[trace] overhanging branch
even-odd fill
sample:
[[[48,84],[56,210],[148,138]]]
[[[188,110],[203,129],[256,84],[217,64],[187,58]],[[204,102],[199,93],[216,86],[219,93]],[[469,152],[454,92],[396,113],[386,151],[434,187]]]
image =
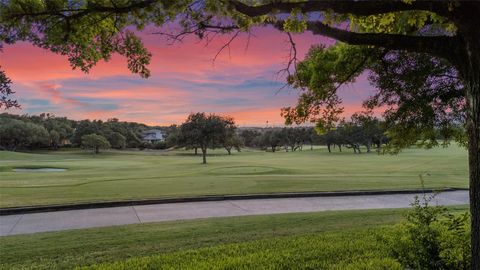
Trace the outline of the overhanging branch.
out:
[[[450,12],[448,1],[426,0],[415,1],[409,4],[399,0],[365,1],[343,0],[308,0],[300,2],[278,1],[272,1],[272,3],[254,6],[248,5],[238,0],[230,0],[230,2],[237,11],[251,17],[255,17],[270,14],[276,12],[285,13],[289,13],[294,9],[299,9],[304,12],[315,12],[332,10],[333,12],[343,14],[352,14],[360,16],[365,16],[392,12],[396,12],[414,10],[431,11],[447,17]]]
[[[321,35],[352,45],[367,45],[385,48],[395,50],[407,50],[416,52],[433,54],[442,58],[448,59],[453,56],[451,53],[457,41],[457,37],[453,36],[417,36],[396,34],[378,33],[358,33],[340,29],[329,26],[321,22],[313,21],[309,21],[307,24],[307,30],[314,34]],[[278,21],[275,25],[276,28],[283,30],[284,21]]]

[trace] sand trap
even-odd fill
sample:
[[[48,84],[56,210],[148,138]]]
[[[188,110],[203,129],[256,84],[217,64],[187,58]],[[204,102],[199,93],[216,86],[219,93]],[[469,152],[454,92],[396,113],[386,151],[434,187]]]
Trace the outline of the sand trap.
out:
[[[60,168],[16,168],[12,170],[16,172],[62,172],[66,171],[66,169]]]

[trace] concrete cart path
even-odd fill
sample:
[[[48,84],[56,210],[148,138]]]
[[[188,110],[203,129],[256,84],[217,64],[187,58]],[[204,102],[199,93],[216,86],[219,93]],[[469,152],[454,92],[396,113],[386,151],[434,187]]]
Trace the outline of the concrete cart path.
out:
[[[91,209],[62,211],[0,216],[0,236],[23,234],[42,232],[86,228],[165,221],[196,219],[200,218],[221,217],[285,213],[304,212],[313,212],[334,210],[374,209],[391,208],[405,208],[409,206],[415,195],[421,196],[421,194],[390,194],[388,195],[368,195],[325,197],[291,198],[232,200],[204,202],[173,203]],[[467,190],[444,192],[436,196],[432,204],[445,205],[460,205],[469,203],[469,195]]]

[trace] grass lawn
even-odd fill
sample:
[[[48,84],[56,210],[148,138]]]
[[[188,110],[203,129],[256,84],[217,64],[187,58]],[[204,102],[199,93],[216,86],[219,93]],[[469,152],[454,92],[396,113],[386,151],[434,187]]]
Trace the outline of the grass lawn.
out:
[[[225,267],[224,263],[255,263],[256,268],[262,268],[267,263],[274,263],[279,267],[283,260],[307,266],[316,265],[311,269],[320,269],[322,263],[339,264],[360,258],[380,258],[385,254],[382,245],[375,237],[387,225],[398,223],[405,213],[405,209],[344,211],[219,218],[119,226],[104,228],[76,230],[4,237],[0,237],[0,269],[68,269],[77,266],[90,266],[94,264],[119,262],[120,266],[128,259],[159,263],[155,266],[176,269],[183,268],[200,269],[202,265],[210,269],[214,265]],[[451,207],[452,212],[468,210],[467,206]]]
[[[447,148],[436,148],[431,150],[409,149],[398,155],[378,155],[374,153],[357,155],[346,149],[343,153],[335,152],[330,154],[324,149],[271,153],[249,150],[227,156],[223,150],[211,151],[207,165],[201,165],[201,156],[194,156],[189,152],[182,151],[162,152],[134,151],[111,151],[95,155],[79,150],[49,152],[19,153],[0,151],[0,207],[5,207],[95,201],[219,194],[263,193],[272,192],[353,190],[413,188],[420,187],[419,174],[423,175],[426,187],[468,187],[467,153],[464,149],[454,146]],[[66,168],[66,172],[14,172],[13,168]]]

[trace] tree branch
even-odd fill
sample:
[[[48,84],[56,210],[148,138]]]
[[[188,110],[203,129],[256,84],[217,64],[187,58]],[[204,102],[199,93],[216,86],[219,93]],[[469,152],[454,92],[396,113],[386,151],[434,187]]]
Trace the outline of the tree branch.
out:
[[[395,50],[406,50],[424,53],[428,53],[433,54],[442,58],[450,59],[450,57],[454,57],[451,53],[458,38],[454,36],[417,36],[396,34],[376,33],[358,33],[331,27],[321,22],[307,22],[307,30],[315,34],[321,35],[332,38],[351,45],[370,45]],[[283,22],[280,21],[275,24],[277,28],[283,29]]]
[[[145,8],[160,2],[159,0],[146,0],[142,1],[131,2],[127,5],[122,6],[114,5],[112,0],[112,6],[108,6],[92,4],[89,5],[85,8],[72,9],[68,8],[67,9],[49,10],[41,12],[25,12],[13,14],[10,17],[11,19],[16,18],[27,17],[25,16],[32,17],[43,16],[47,15],[56,16],[73,19],[78,18],[94,13],[106,13],[123,14],[128,13],[132,11]]]
[[[399,0],[365,1],[343,0],[308,0],[300,2],[286,2],[274,1],[271,3],[254,6],[248,5],[238,0],[230,0],[230,2],[237,11],[251,17],[255,17],[265,15],[276,12],[285,13],[289,13],[294,9],[299,9],[303,12],[315,12],[332,10],[333,12],[343,14],[351,14],[361,16],[365,16],[393,12],[415,10],[431,11],[447,17],[450,12],[449,7],[449,1],[427,0],[423,0],[415,1],[409,4]],[[469,2],[465,0],[459,0],[459,2]]]

